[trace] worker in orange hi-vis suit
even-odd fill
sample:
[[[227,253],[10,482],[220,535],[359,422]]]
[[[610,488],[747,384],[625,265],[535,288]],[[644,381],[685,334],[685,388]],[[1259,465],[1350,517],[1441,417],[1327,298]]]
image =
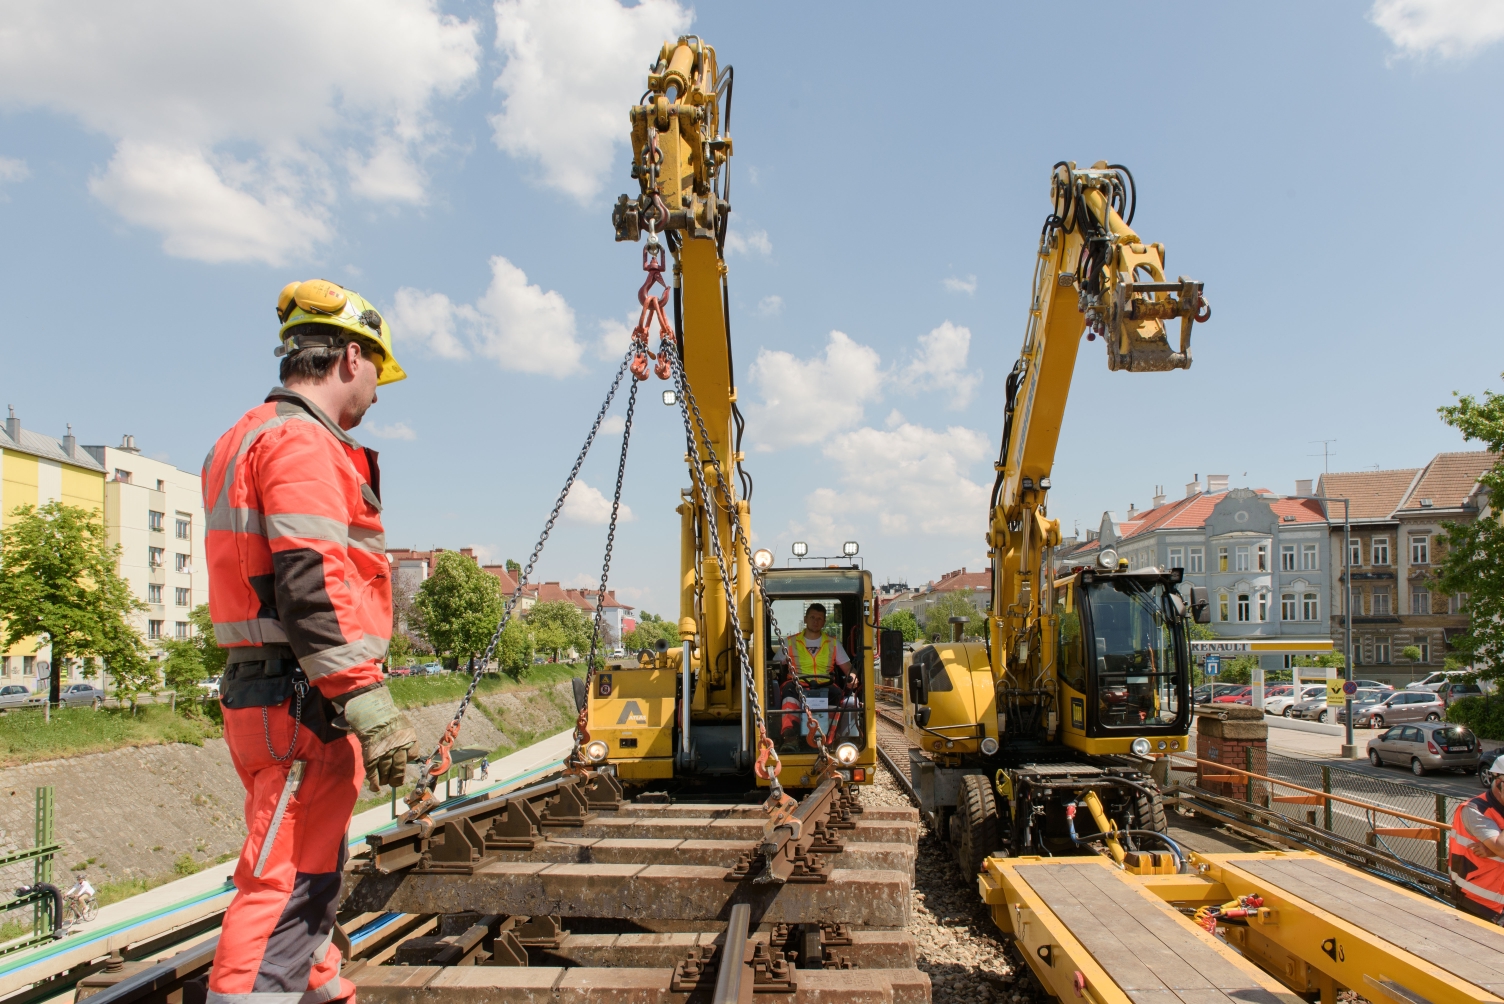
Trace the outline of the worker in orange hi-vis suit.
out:
[[[359,295],[324,280],[288,284],[279,298],[281,385],[218,440],[205,462],[203,475],[211,616],[217,642],[229,652],[221,689],[226,741],[246,790],[245,815],[248,833],[234,877],[237,892],[225,917],[208,984],[208,1004],[312,1004],[351,998],[355,987],[339,976],[341,953],[332,943],[350,820],[363,776],[373,789],[402,784],[417,734],[390,697],[381,669],[391,633],[391,583],[382,527],[378,457],[348,435],[376,400],[377,386],[405,378],[392,353],[390,332],[378,312]]]

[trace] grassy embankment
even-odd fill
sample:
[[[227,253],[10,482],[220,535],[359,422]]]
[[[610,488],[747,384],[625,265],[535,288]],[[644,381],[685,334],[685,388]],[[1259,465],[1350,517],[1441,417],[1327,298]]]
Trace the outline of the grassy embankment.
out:
[[[125,747],[171,743],[185,743],[202,746],[205,739],[219,737],[221,730],[217,705],[174,713],[168,705],[143,705],[133,713],[128,709],[55,708],[47,722],[41,710],[19,709],[0,714],[0,768],[38,761],[91,754]]]

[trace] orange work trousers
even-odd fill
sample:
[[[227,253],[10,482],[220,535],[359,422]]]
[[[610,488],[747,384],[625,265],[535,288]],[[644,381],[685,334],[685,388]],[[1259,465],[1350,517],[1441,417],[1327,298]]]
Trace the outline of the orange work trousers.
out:
[[[364,776],[360,744],[354,736],[329,724],[337,711],[312,687],[303,699],[302,722],[291,757],[279,762],[268,747],[283,755],[294,741],[293,700],[269,707],[224,708],[224,732],[235,767],[246,789],[244,814],[248,832],[233,878],[237,891],[227,911],[208,984],[208,1004],[315,1004],[352,998],[356,987],[340,977],[341,954],[331,942],[347,853],[347,830]]]

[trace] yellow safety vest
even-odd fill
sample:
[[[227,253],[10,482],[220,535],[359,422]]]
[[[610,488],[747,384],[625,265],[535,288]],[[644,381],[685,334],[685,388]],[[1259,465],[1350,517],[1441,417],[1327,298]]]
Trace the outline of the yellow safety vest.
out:
[[[790,652],[792,667],[799,676],[830,676],[834,662],[835,650],[831,637],[822,633],[820,648],[814,653],[809,653],[803,632],[791,639],[785,638],[785,649]]]

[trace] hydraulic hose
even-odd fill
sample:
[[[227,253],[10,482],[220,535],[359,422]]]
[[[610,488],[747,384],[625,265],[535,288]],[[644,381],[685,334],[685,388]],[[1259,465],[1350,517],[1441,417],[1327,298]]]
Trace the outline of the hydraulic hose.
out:
[[[63,936],[63,925],[62,894],[56,885],[46,883],[38,883],[34,885],[17,888],[14,893],[18,897],[35,896],[50,901],[51,907],[50,911],[52,919],[51,932],[53,937],[58,938]]]

